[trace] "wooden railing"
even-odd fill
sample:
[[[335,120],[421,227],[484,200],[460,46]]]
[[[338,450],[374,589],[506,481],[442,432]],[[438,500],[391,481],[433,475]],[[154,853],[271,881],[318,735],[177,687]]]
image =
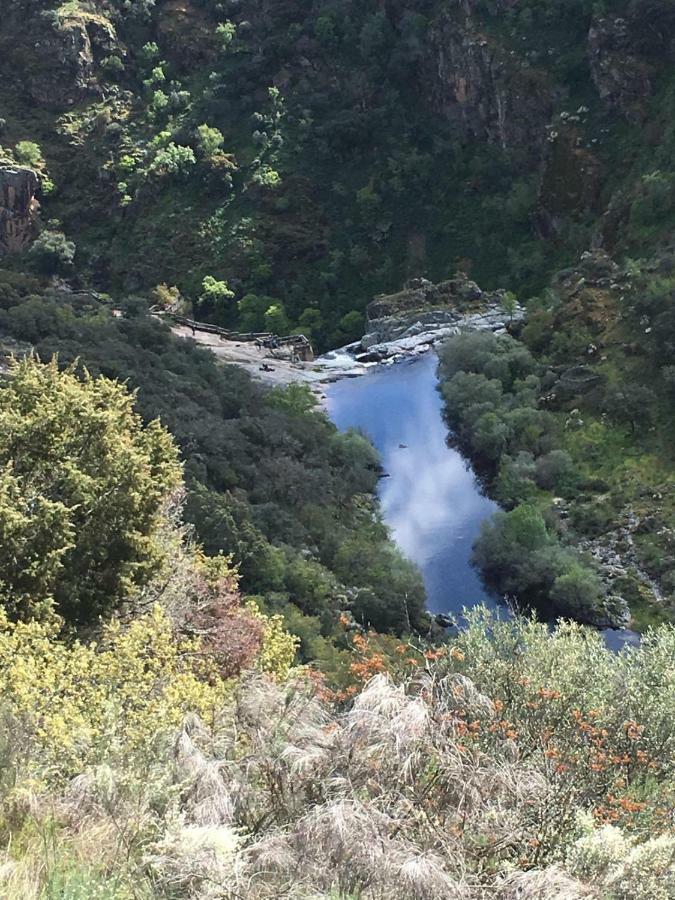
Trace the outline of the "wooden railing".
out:
[[[269,332],[253,333],[255,332],[243,333],[229,330],[213,324],[200,322],[190,318],[164,310],[152,308],[150,312],[161,318],[168,318],[177,324],[191,328],[193,332],[198,331],[216,335],[225,340],[247,342],[253,342],[262,349],[270,350],[273,354],[275,350],[287,347],[293,348],[298,356],[305,361],[311,361],[313,357],[313,351],[310,342],[305,335],[300,334],[285,336],[279,336]]]

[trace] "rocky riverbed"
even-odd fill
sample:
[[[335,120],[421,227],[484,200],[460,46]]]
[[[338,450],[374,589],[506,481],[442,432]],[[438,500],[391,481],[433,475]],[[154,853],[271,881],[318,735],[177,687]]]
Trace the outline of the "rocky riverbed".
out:
[[[492,302],[482,310],[474,313],[464,313],[457,311],[438,311],[434,310],[411,316],[405,321],[401,323],[401,327],[406,326],[399,336],[386,340],[378,340],[382,332],[372,331],[365,335],[361,341],[346,348],[354,357],[357,362],[393,362],[408,356],[426,352],[444,339],[465,330],[482,331],[491,331],[495,333],[506,333],[508,324],[523,317],[523,310],[517,306],[509,316],[502,307]]]
[[[207,347],[224,362],[243,366],[255,378],[276,386],[293,383],[306,383],[321,395],[321,385],[343,378],[363,375],[375,364],[389,364],[426,353],[442,340],[463,330],[487,330],[497,333],[505,333],[510,325],[524,316],[524,310],[503,291],[486,293],[462,274],[437,286],[424,279],[414,279],[398,294],[377,297],[367,308],[367,331],[361,340],[321,355],[311,362],[294,362],[276,357],[271,351],[257,348],[255,344],[228,340],[208,332],[192,331],[189,327],[177,325],[172,330],[176,335],[194,340]]]

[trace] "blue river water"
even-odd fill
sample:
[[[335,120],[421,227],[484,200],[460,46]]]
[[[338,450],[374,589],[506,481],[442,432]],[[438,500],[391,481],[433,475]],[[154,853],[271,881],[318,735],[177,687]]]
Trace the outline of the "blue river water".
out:
[[[384,518],[401,550],[421,571],[426,588],[428,609],[433,613],[458,614],[463,608],[483,604],[495,609],[502,606],[501,599],[486,588],[470,562],[472,546],[484,521],[490,518],[498,506],[483,494],[470,466],[460,453],[447,443],[447,426],[442,415],[442,400],[437,388],[437,357],[433,352],[393,365],[375,367],[365,376],[343,379],[327,386],[327,412],[339,429],[357,428],[369,437],[379,452],[386,477],[379,481],[379,495]],[[607,645],[616,650],[640,640],[633,632],[607,629],[604,633]]]
[[[365,376],[339,381],[327,387],[327,407],[330,416],[339,429],[358,428],[369,437],[379,452],[386,476],[380,480],[379,493],[384,518],[402,552],[420,568],[424,579],[429,609],[434,613],[453,613],[481,603],[494,608],[500,601],[487,591],[470,562],[471,549],[483,521],[491,517],[497,506],[483,495],[471,469],[459,452],[448,446],[446,425],[442,416],[442,398],[437,390],[436,355],[429,352],[420,358],[374,369]]]

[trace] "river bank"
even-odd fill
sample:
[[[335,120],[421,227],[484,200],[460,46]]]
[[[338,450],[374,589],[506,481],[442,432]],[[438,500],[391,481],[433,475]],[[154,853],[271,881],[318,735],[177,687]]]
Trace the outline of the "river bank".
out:
[[[471,562],[473,545],[484,522],[490,519],[500,507],[486,496],[467,459],[449,441],[438,384],[436,353],[427,353],[391,365],[374,367],[363,379],[338,381],[326,387],[326,410],[339,429],[358,428],[369,437],[379,452],[385,474],[378,491],[383,516],[395,540],[406,556],[416,563],[424,579],[429,611],[434,614],[456,618],[463,609],[482,604],[510,615],[506,600],[488,588]],[[629,629],[605,628],[602,632],[608,645],[614,650],[639,642],[639,635]]]
[[[255,379],[271,386],[283,386],[295,383],[306,384],[324,400],[324,386],[341,379],[363,376],[376,366],[388,366],[427,354],[444,340],[463,331],[490,331],[496,334],[506,333],[508,323],[522,317],[524,311],[516,305],[509,314],[494,298],[483,303],[478,296],[470,310],[461,312],[455,309],[410,310],[396,317],[368,320],[369,331],[358,341],[325,353],[308,362],[293,361],[252,342],[228,340],[209,331],[178,324],[172,326],[172,333],[178,337],[191,340],[208,349],[224,363],[242,367]],[[383,300],[377,302],[376,311],[382,306]]]
[[[503,599],[488,590],[471,564],[472,546],[484,522],[498,509],[497,504],[485,497],[465,456],[448,445],[447,425],[442,416],[442,401],[437,390],[437,358],[433,350],[438,343],[463,330],[505,331],[504,316],[495,309],[455,317],[455,324],[431,322],[422,330],[410,325],[418,333],[394,337],[364,351],[369,338],[328,353],[307,364],[275,358],[251,344],[224,340],[216,335],[197,332],[194,336],[189,328],[172,329],[181,337],[193,339],[212,351],[224,363],[243,367],[254,377],[271,386],[306,383],[316,394],[330,417],[340,429],[361,428],[371,439],[381,455],[385,477],[379,482],[383,515],[402,551],[420,567],[426,586],[430,611],[436,615],[456,615],[462,608],[479,604],[505,608]],[[607,644],[615,648],[637,642],[640,636],[626,629],[604,629]],[[368,352],[375,346],[378,362]]]

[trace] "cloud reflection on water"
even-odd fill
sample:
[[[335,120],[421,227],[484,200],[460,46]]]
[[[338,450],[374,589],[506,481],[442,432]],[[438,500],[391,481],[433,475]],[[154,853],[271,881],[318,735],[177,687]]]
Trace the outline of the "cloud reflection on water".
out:
[[[429,608],[435,612],[447,612],[482,602],[494,605],[470,563],[471,548],[483,520],[492,514],[496,506],[482,495],[472,473],[459,453],[446,445],[446,427],[441,414],[441,399],[436,389],[436,357],[430,354],[421,359],[376,371],[356,380],[345,380],[331,386],[328,392],[328,409],[339,428],[359,427],[371,438],[381,454],[384,469],[391,476],[380,481],[380,493],[384,517],[403,552],[420,567],[426,584]]]

